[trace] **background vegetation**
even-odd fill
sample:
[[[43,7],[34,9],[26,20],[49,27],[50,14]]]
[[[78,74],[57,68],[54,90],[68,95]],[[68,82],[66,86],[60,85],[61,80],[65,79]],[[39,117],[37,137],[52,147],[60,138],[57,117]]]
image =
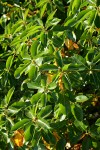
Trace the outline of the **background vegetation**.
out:
[[[0,138],[0,149],[3,150],[21,149],[26,150],[62,150],[67,149],[98,150],[100,147],[100,1],[98,0],[21,0],[1,0],[0,3]]]

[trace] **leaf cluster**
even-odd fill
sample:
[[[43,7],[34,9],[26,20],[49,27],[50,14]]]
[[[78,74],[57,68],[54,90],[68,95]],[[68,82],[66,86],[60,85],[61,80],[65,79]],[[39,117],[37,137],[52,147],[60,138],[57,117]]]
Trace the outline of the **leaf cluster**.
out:
[[[22,149],[43,150],[50,149],[57,150],[72,149],[79,145],[81,150],[98,149],[100,146],[100,108],[99,110],[100,102],[100,33],[100,4],[99,0],[61,0],[63,1],[55,0],[9,0],[11,1],[1,0],[0,3],[0,138],[0,147],[2,150],[11,149]],[[18,147],[11,140],[15,133],[21,130],[24,131],[23,137],[25,142]]]

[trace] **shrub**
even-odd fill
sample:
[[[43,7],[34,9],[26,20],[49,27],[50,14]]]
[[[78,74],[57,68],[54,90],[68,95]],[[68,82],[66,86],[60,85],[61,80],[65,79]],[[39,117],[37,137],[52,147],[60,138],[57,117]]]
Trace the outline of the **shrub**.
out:
[[[7,149],[32,149],[37,150],[44,149],[59,150],[79,148],[83,150],[96,149],[100,148],[100,108],[99,110],[100,102],[100,33],[100,2],[95,0],[88,1],[82,0],[68,0],[70,1],[62,0],[63,1],[55,0],[24,0],[26,1],[12,0],[8,1],[2,0],[0,2],[0,82],[0,138],[0,146],[2,150]]]

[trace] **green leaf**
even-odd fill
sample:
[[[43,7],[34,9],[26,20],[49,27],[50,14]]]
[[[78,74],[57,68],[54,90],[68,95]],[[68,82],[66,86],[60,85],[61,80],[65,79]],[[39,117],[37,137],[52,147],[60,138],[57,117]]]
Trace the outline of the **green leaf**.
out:
[[[15,124],[16,125],[12,126],[11,130],[14,131],[20,128],[25,126],[25,125],[31,121],[30,119],[25,119],[27,118],[23,119]]]
[[[33,95],[30,100],[33,105],[34,105],[40,100],[42,93],[37,93]]]
[[[100,119],[99,117],[95,123],[95,125],[100,126]]]
[[[93,10],[93,12],[92,10],[88,21],[89,25],[92,25],[94,22],[96,14],[96,10]]]
[[[51,54],[53,54],[54,50],[54,48],[52,44],[49,44],[49,48],[48,46],[49,52]]]
[[[51,129],[51,128],[48,122],[42,118],[39,119],[38,118],[36,122],[37,124],[38,125],[44,129]]]
[[[11,105],[10,106],[17,108],[19,108],[24,107],[26,103],[22,101],[18,101],[16,102],[15,102]]]
[[[72,13],[76,13],[78,10],[81,4],[81,1],[79,0],[73,0],[72,7]]]
[[[63,71],[68,71],[66,70],[71,71],[82,71],[86,69],[86,66],[82,64],[68,64],[63,67]]]
[[[44,4],[48,2],[48,0],[43,0],[39,2],[36,4],[36,7],[40,7],[44,5]]]
[[[33,25],[35,26],[27,27],[26,31],[25,29],[20,36],[20,38],[23,42],[23,40],[27,40],[27,37],[32,36],[32,35],[37,33],[39,30],[40,32],[41,26],[37,26]]]
[[[14,77],[17,79],[19,79],[21,75],[22,75],[25,70],[27,66],[26,64],[21,66],[20,66],[16,69],[14,73]]]
[[[67,71],[69,66],[71,65],[69,64],[65,64],[67,65],[64,65],[62,69],[63,71]]]
[[[47,43],[47,34],[43,32],[40,34],[40,40],[43,46],[46,47]]]
[[[76,23],[76,17],[75,16],[71,17],[73,16],[69,17],[65,20],[64,26],[67,26],[71,27],[75,25]]]
[[[49,91],[50,90],[54,90],[57,86],[57,83],[55,82],[51,82],[48,86]]]
[[[54,71],[58,70],[58,67],[54,65],[50,64],[42,64],[44,65],[40,66],[40,71],[51,71],[49,70]]]
[[[33,57],[37,55],[37,51],[39,43],[37,40],[35,41],[33,41],[31,46],[30,51],[32,58],[35,58]]]
[[[82,132],[85,131],[86,131],[88,126],[86,125],[81,121],[75,120],[74,122],[74,126],[75,125],[78,130],[79,128]]]
[[[86,67],[85,65],[77,64],[68,64],[63,67],[63,71],[83,71],[87,68]]]
[[[57,61],[58,66],[62,67],[62,60],[61,55],[59,51],[58,50],[55,54],[56,58],[56,63]]]
[[[28,88],[31,89],[38,89],[43,90],[42,85],[41,87],[40,83],[34,82],[31,82],[27,83]]]
[[[55,15],[55,14],[57,10],[56,10],[51,13],[50,14],[47,19],[46,24],[48,24],[48,22],[52,20],[54,15]]]
[[[23,20],[19,20],[14,24],[13,25],[11,29],[11,32],[13,35],[17,32],[21,30],[23,25]]]
[[[84,95],[80,95],[75,98],[76,100],[77,101],[75,102],[82,103],[88,100],[88,98]]]
[[[9,105],[8,112],[9,114],[14,115],[20,111],[21,109],[20,107],[20,109],[10,106]]]
[[[47,3],[42,6],[44,7],[41,7],[41,11],[40,16],[42,18],[44,14],[47,7]]]
[[[100,125],[97,129],[97,132],[100,136]]]
[[[76,104],[72,104],[71,107],[71,111],[75,119],[79,121],[83,121],[83,111],[80,105]]]
[[[62,78],[62,80],[66,89],[72,90],[72,87],[70,79],[67,75],[63,75]]]
[[[90,16],[91,10],[92,9],[85,9],[87,10],[83,10],[78,14],[77,19],[77,21],[82,22],[89,14]]]
[[[24,14],[23,15],[23,20],[26,21],[29,11],[29,7],[28,9],[26,9]]]
[[[98,53],[93,59],[93,63],[95,63],[95,64],[99,62],[100,62],[100,53]]]
[[[15,87],[12,87],[8,92],[6,98],[5,96],[5,101],[6,105],[8,105],[11,99],[15,89]]]
[[[14,58],[12,54],[11,56],[9,56],[6,62],[6,68],[9,70],[11,67],[13,63],[13,60]]]
[[[52,106],[50,105],[46,105],[48,106],[43,107],[39,113],[38,114],[39,118],[45,118],[49,116],[51,114],[52,110]]]
[[[19,44],[20,44],[21,41],[19,36],[16,36],[12,41],[10,44],[11,47],[15,46]]]
[[[34,132],[34,128],[31,124],[28,128],[27,127],[24,133],[25,137],[25,141],[30,141],[31,140],[33,135],[32,135]]]
[[[66,106],[62,104],[59,104],[59,109],[60,107],[59,112],[59,113],[64,114],[62,115],[66,116]]]
[[[62,38],[55,35],[54,37],[53,35],[52,42],[53,40],[53,45],[58,48],[62,46],[63,44],[63,39]]]
[[[48,28],[53,25],[54,26],[58,24],[61,20],[57,18],[53,18],[53,19],[47,22],[46,24],[46,28]]]
[[[24,60],[31,60],[31,58],[28,52],[28,46],[25,44],[24,44],[21,49],[21,55]]]
[[[28,75],[31,80],[32,80],[36,79],[37,75],[36,72],[37,74],[37,69],[35,65],[31,64],[30,66]]]

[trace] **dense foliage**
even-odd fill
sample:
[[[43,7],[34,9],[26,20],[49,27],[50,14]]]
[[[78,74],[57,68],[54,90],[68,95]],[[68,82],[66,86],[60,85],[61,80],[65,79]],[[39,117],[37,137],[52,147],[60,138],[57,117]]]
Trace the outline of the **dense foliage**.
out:
[[[100,1],[98,0],[23,0],[1,0],[0,3],[0,149],[3,150],[21,149],[26,150],[56,150],[73,149],[75,148],[85,150],[98,150],[100,147]]]

